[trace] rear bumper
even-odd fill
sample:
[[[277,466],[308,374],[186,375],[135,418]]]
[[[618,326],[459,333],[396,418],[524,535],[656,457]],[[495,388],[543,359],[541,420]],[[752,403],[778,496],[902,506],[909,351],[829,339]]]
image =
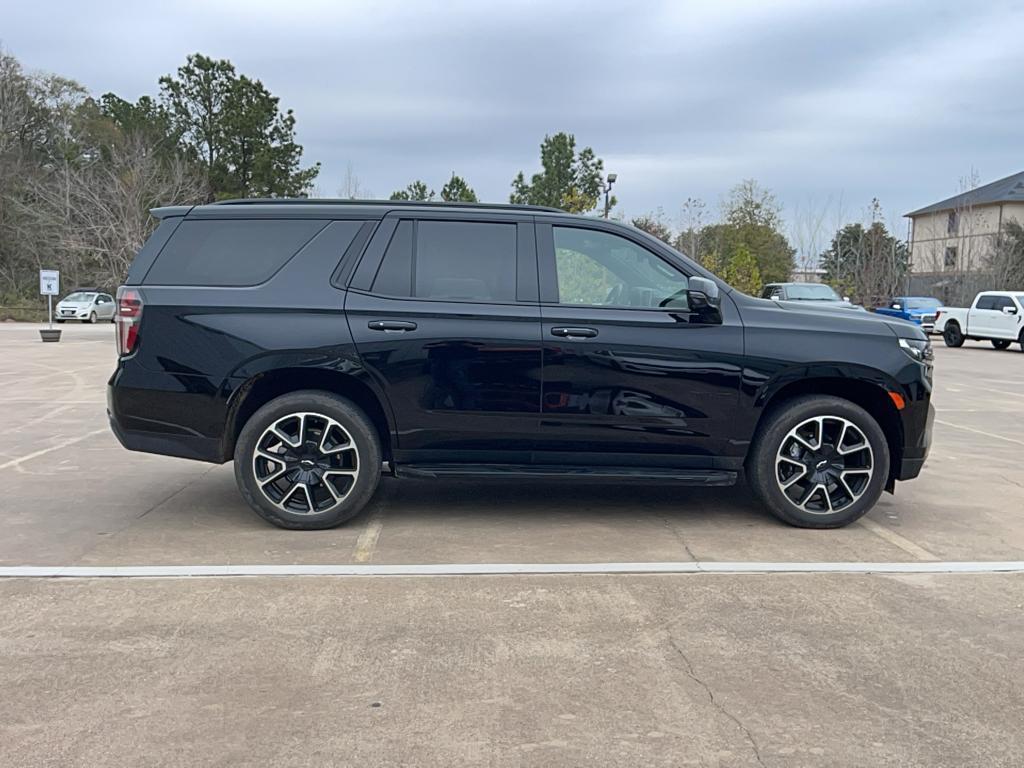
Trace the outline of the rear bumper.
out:
[[[220,440],[190,435],[176,435],[160,432],[137,430],[127,430],[121,427],[115,417],[108,411],[108,417],[112,431],[124,448],[134,451],[158,454],[214,463],[223,463]]]
[[[107,388],[107,414],[111,429],[123,447],[129,450],[179,457],[213,463],[224,463],[229,457],[225,457],[223,441],[219,436],[209,436],[178,423],[179,419],[173,419],[176,409],[187,413],[190,402],[180,403],[165,393],[115,386],[119,376],[120,370],[113,376]]]

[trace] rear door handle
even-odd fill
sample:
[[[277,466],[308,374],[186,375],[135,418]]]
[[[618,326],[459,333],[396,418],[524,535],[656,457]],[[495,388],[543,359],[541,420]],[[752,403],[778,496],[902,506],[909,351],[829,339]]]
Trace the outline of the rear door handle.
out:
[[[567,338],[592,338],[598,336],[598,330],[594,328],[584,327],[552,327],[550,333],[555,336]]]
[[[368,328],[372,330],[390,332],[403,332],[416,330],[417,326],[416,322],[404,321],[392,321],[372,321],[368,322]]]

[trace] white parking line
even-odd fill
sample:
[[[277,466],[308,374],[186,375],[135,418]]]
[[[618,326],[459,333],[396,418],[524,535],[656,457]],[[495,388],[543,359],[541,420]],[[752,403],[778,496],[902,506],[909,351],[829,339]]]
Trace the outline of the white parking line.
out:
[[[47,448],[39,450],[18,458],[12,459],[0,465],[0,470],[16,466],[33,459],[83,441],[100,434],[105,433],[109,433],[109,428],[99,429],[78,437],[68,439]]]
[[[926,561],[939,561],[938,557],[932,553],[888,527],[866,517],[863,517],[858,521],[860,525],[886,541],[901,549],[919,560]]]
[[[1024,440],[1016,439],[966,426],[956,424],[938,419],[935,419],[935,423],[971,432],[995,439],[997,439],[1020,445],[1024,445]]]
[[[377,577],[608,574],[760,574],[778,573],[801,574],[831,573],[836,574],[966,574],[1024,573],[1024,561],[882,562],[745,562],[682,561],[678,562],[573,563],[421,564],[263,565],[101,566],[0,566],[0,578],[182,578],[205,577],[309,576]]]

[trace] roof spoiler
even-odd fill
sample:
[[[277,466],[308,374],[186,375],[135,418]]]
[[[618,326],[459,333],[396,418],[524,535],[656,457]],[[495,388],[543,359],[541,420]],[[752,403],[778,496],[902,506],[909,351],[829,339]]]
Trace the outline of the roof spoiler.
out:
[[[172,217],[182,217],[188,214],[194,206],[188,205],[183,206],[169,206],[153,208],[149,211],[152,216],[160,220]]]

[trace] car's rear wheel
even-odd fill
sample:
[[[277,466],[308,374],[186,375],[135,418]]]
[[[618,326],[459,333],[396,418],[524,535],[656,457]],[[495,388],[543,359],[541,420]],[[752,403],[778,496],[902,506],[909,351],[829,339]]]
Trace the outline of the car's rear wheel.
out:
[[[878,422],[865,410],[852,402],[832,396],[803,396],[786,402],[767,414],[752,447],[747,463],[747,477],[754,493],[775,516],[792,525],[809,528],[837,528],[853,522],[870,510],[878,500],[888,478],[890,458],[887,440]]]
[[[1005,350],[1010,346],[1011,342],[1010,340],[1000,339],[992,339],[991,343],[994,348],[998,350]]]
[[[947,347],[961,347],[965,340],[959,325],[954,322],[950,322],[946,326],[943,332],[943,340]]]
[[[264,405],[244,424],[235,451],[235,476],[241,493],[253,509],[266,520],[282,528],[311,530],[334,527],[357,515],[373,495],[381,475],[381,441],[373,424],[357,406],[341,397],[320,391],[303,391],[282,396]]]

